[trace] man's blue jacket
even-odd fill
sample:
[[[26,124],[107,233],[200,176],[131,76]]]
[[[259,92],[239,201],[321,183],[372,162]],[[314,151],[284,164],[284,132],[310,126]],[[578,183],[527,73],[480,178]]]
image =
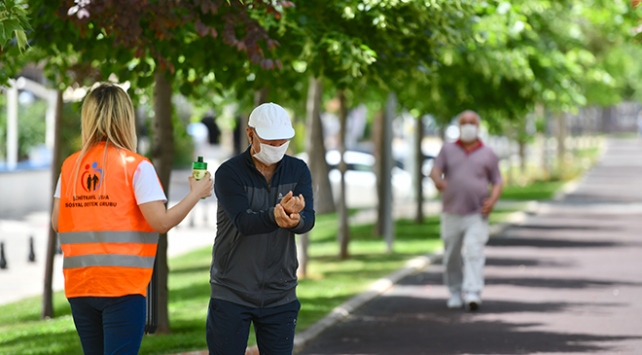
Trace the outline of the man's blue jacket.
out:
[[[249,149],[223,163],[215,173],[215,193],[218,200],[217,229],[210,272],[211,297],[246,306],[259,308],[279,306],[296,300],[297,272],[298,265],[295,235],[305,233],[311,230],[315,222],[314,201],[313,197],[311,175],[306,163],[297,158],[286,155],[278,164],[269,184],[263,175],[256,169]],[[300,212],[301,220],[297,227],[290,229],[279,228],[274,217],[274,206],[291,190],[295,196],[303,195],[306,207]]]

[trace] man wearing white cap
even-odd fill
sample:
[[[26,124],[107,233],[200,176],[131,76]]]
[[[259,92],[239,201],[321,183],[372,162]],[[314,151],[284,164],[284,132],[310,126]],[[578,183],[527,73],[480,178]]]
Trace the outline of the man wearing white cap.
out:
[[[309,232],[314,225],[315,219],[310,171],[304,161],[285,154],[290,140],[295,134],[288,113],[280,106],[273,103],[265,103],[255,108],[251,113],[246,131],[250,145],[247,150],[223,163],[215,173],[215,192],[218,200],[217,229],[210,272],[211,296],[208,312],[206,336],[210,354],[245,354],[250,327],[253,322],[260,354],[291,354],[293,350],[293,341],[300,304],[296,295],[298,261],[296,253],[295,235]]]

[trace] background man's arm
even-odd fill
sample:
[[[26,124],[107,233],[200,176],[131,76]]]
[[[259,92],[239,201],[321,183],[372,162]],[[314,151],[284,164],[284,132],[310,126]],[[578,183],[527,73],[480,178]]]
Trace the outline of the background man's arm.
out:
[[[433,181],[435,185],[435,186],[439,191],[443,191],[444,190],[446,186],[446,182],[443,178],[443,172],[439,167],[435,166],[434,165],[431,171],[430,176],[430,177]]]
[[[487,216],[491,213],[502,192],[503,184],[499,183],[499,184],[492,185],[491,192],[489,197],[483,201],[482,210],[481,208],[482,215]]]
[[[491,185],[492,184],[491,192],[489,197],[483,201],[481,212],[486,218],[492,211],[496,202],[499,200],[502,191],[503,185],[503,181],[499,167],[499,160],[497,156],[493,153],[493,163],[489,167],[489,174],[488,178]]]

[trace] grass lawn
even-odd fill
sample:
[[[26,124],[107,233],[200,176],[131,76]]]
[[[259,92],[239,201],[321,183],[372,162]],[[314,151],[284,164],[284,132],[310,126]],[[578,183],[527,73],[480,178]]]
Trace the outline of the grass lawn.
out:
[[[352,226],[350,250],[353,258],[343,261],[337,258],[338,250],[336,239],[336,215],[324,215],[317,218],[317,224],[311,236],[309,277],[301,280],[297,290],[302,306],[298,321],[297,331],[301,331],[313,324],[343,302],[363,291],[375,280],[404,266],[405,262],[412,257],[433,252],[440,247],[438,218],[434,217],[419,225],[407,220],[397,221],[394,253],[387,255],[383,239],[372,237],[373,225]],[[209,268],[212,250],[204,248],[174,259],[170,260],[170,303],[169,308],[172,331],[169,335],[145,335],[140,354],[166,354],[205,349],[204,327],[209,297]],[[56,318],[44,321],[39,320],[41,297],[36,297],[6,305],[0,307],[0,354],[82,354],[71,316],[69,306],[62,292],[57,292],[55,298]],[[256,342],[251,337],[250,344]]]
[[[502,191],[502,199],[511,200],[541,200],[552,199],[556,191],[564,185],[565,181],[535,181],[525,186],[514,185],[510,186],[505,186]]]
[[[380,238],[372,236],[373,224],[351,226],[350,260],[338,260],[337,224],[335,215],[318,216],[315,228],[311,234],[309,272],[308,278],[300,280],[298,293],[302,306],[298,321],[297,331],[301,332],[326,315],[337,306],[368,288],[374,281],[401,268],[410,258],[435,252],[441,248],[438,216],[428,216],[421,225],[408,220],[396,221],[394,251],[391,255],[386,252],[386,243]],[[169,308],[172,333],[167,335],[146,335],[143,340],[141,354],[168,354],[205,349],[205,321],[209,296],[209,269],[211,254],[209,247],[170,260],[170,301]],[[36,297],[0,306],[0,354],[82,354],[67,302],[60,291],[54,295],[55,319],[40,321],[41,297]],[[556,183],[509,189],[509,196],[532,196],[542,198],[542,191],[555,190],[562,184]],[[515,210],[496,210],[491,217],[491,224],[500,221]],[[249,344],[255,344],[252,336]]]

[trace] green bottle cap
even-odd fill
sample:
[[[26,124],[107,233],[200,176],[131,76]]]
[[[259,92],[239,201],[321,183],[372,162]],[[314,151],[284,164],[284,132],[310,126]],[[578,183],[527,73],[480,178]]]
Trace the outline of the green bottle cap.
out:
[[[203,157],[201,156],[199,156],[196,162],[193,162],[193,169],[203,170],[207,170],[207,163],[203,161]]]

